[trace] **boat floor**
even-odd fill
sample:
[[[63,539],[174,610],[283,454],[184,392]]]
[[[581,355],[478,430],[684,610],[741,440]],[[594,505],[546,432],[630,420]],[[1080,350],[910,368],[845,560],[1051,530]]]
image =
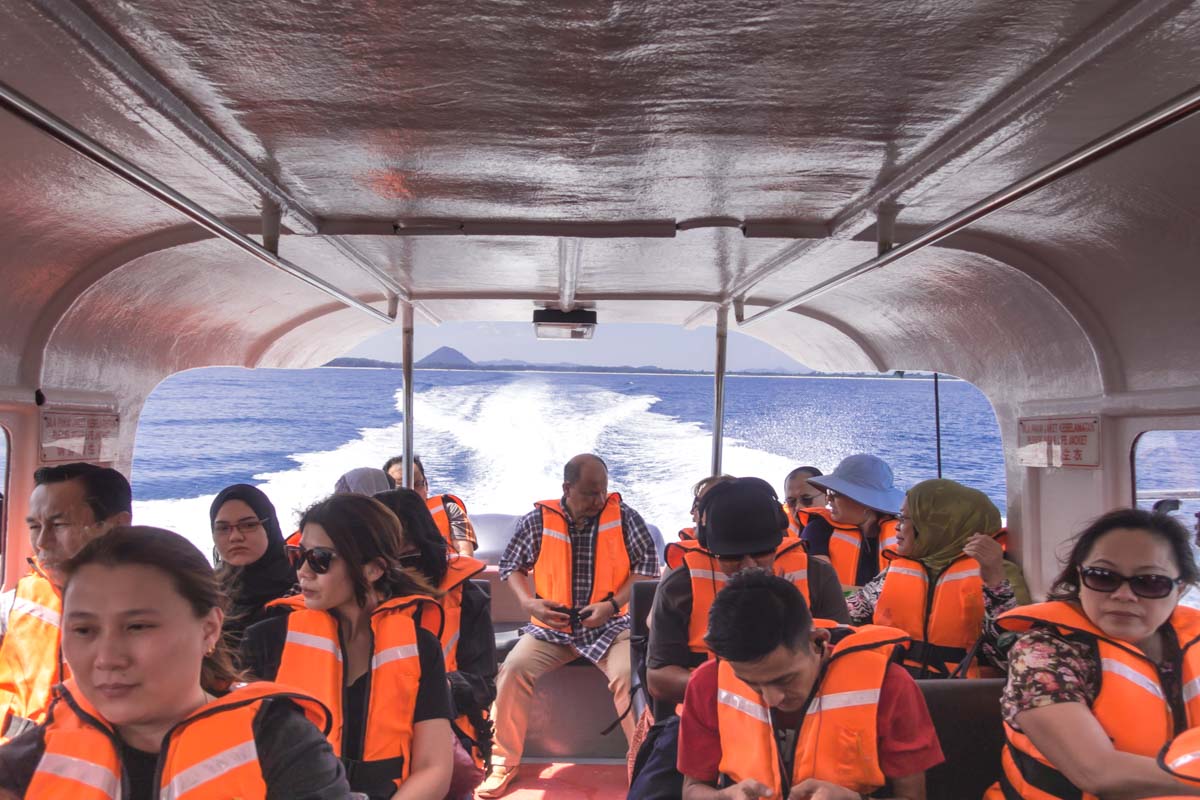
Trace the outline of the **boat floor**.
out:
[[[627,765],[623,762],[608,761],[601,763],[577,763],[557,762],[535,763],[526,760],[521,766],[521,773],[512,789],[503,800],[624,800],[628,791]]]

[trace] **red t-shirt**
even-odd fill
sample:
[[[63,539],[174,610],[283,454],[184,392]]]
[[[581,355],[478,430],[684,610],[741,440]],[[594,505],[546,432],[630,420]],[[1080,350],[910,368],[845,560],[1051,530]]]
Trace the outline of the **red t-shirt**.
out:
[[[901,778],[924,771],[945,761],[924,698],[912,677],[899,665],[893,664],[888,667],[880,692],[877,719],[879,758],[883,774],[889,778]],[[677,766],[679,772],[700,781],[716,784],[722,752],[717,715],[717,660],[711,659],[694,671],[687,686],[679,731]]]

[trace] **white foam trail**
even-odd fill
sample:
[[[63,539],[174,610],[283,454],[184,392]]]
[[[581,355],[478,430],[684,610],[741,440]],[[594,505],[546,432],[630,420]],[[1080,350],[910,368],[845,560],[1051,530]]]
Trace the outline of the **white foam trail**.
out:
[[[606,459],[615,475],[610,486],[670,540],[679,528],[690,523],[691,484],[708,473],[712,436],[699,425],[653,411],[657,398],[649,394],[628,395],[596,388],[576,393],[549,378],[525,377],[511,382],[436,387],[419,393],[415,399],[416,440],[434,489],[460,493],[473,513],[525,514],[534,500],[560,496],[563,464],[574,454],[594,451]],[[333,450],[292,455],[295,468],[253,476],[255,481],[276,505],[285,532],[291,530],[304,507],[329,493],[338,476],[355,467],[379,465],[402,450],[403,425],[362,429],[358,438]],[[135,522],[170,528],[186,536],[207,553],[211,550],[207,511],[213,496],[135,502]],[[793,464],[790,459],[725,438],[724,471],[738,476],[757,475],[777,486]],[[453,463],[464,478],[458,486],[444,485]],[[230,483],[244,478],[231,476]]]

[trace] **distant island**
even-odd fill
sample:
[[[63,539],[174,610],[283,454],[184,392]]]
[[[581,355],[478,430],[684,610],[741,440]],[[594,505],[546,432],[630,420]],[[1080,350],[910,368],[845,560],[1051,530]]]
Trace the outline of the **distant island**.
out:
[[[568,362],[536,363],[508,359],[476,362],[455,348],[443,346],[416,362],[412,367],[417,370],[533,371],[550,372],[632,373],[686,375],[712,375],[711,371],[701,370],[669,369],[655,366],[606,366],[586,365]],[[730,370],[728,374],[733,375],[768,377],[864,377],[865,373],[825,373],[756,369],[744,370]],[[386,369],[403,369],[402,363],[363,358],[341,357],[322,365],[328,367]],[[880,375],[868,374],[872,377],[903,378],[906,373],[902,371]],[[925,377],[925,373],[909,373],[914,377]]]

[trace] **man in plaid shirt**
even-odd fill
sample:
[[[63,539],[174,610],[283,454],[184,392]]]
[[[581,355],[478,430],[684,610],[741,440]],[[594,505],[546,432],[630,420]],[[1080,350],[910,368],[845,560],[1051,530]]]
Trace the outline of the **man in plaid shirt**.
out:
[[[478,798],[501,798],[515,779],[522,754],[534,683],[544,674],[583,656],[603,671],[608,679],[617,715],[625,712],[630,703],[630,619],[622,610],[627,605],[635,580],[658,577],[659,565],[653,538],[640,515],[608,492],[608,473],[604,461],[591,453],[574,457],[565,465],[562,501],[543,501],[520,520],[499,564],[500,578],[507,581],[533,622],[522,630],[520,638],[501,666],[492,716],[495,725],[492,771],[477,792]],[[621,720],[628,740],[632,735],[635,721],[631,713]]]

